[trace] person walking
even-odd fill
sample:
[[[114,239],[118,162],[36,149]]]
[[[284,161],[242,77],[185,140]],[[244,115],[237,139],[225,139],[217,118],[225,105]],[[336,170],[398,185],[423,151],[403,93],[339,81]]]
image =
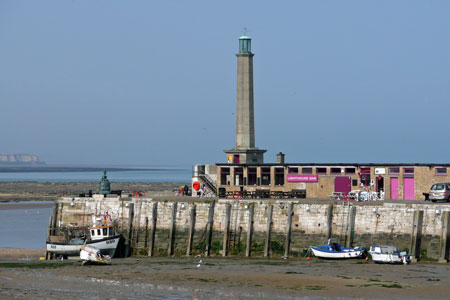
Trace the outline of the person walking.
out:
[[[184,188],[184,195],[187,196],[188,196],[189,190],[189,189],[188,185],[185,185]]]
[[[204,197],[206,193],[206,184],[204,183],[202,183],[201,188],[201,197]]]

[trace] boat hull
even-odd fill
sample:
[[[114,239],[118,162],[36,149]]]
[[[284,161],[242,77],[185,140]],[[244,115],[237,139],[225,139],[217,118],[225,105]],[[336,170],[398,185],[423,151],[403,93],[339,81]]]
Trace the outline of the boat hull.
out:
[[[80,255],[80,259],[82,260],[83,264],[91,263],[92,264],[106,264],[110,265],[112,261],[111,260],[110,256],[100,254],[100,250],[95,248],[91,246],[85,246],[81,248]]]
[[[320,249],[317,247],[311,247],[312,253],[313,251],[314,256],[321,258],[332,259],[342,259],[359,258],[363,257],[364,253],[364,249],[360,248],[354,249],[344,250],[339,252],[335,251],[334,252],[330,251],[324,251]]]
[[[399,255],[395,254],[387,254],[379,253],[369,252],[371,255],[373,261],[377,263],[384,263],[397,264],[403,263],[403,261],[401,257]]]
[[[61,243],[51,242],[47,242],[46,244],[47,248],[47,252],[57,254],[55,255],[74,256],[78,256],[80,252],[81,248],[83,244],[71,244]]]
[[[86,242],[86,245],[88,245],[96,248],[100,250],[102,255],[107,255],[111,257],[115,256],[114,255],[120,239],[120,235],[116,235],[97,240],[91,240]]]

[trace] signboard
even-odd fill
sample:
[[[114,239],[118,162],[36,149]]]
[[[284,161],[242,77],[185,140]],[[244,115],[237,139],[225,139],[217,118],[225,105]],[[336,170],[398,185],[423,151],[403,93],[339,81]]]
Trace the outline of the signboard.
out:
[[[318,182],[318,175],[311,175],[307,174],[303,175],[293,174],[288,174],[286,178],[287,182]]]
[[[378,175],[382,175],[386,174],[386,172],[385,168],[375,168],[375,174]]]

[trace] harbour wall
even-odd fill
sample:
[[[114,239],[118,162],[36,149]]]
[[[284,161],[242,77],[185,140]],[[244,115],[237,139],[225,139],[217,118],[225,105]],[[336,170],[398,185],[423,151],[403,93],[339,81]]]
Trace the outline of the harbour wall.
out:
[[[239,255],[246,256],[297,257],[304,256],[306,251],[310,246],[324,244],[330,238],[344,246],[369,246],[375,244],[395,245],[401,250],[408,250],[414,259],[434,259],[447,262],[448,255],[448,243],[450,206],[444,203],[440,204],[380,202],[346,203],[328,200],[291,199],[267,200],[262,199],[244,200],[180,197],[137,198],[131,197],[105,197],[95,194],[92,198],[78,197],[61,197],[55,203],[54,216],[57,220],[56,224],[60,231],[76,227],[91,226],[94,220],[112,219],[118,231],[125,237],[125,255],[178,255]]]

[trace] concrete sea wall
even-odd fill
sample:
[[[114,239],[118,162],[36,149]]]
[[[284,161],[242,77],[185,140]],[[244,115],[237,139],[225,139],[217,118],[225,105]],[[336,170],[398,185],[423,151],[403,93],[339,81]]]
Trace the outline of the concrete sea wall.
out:
[[[125,237],[125,255],[236,255],[259,256],[302,256],[310,246],[324,244],[329,238],[345,246],[369,246],[373,244],[383,244],[394,245],[401,249],[407,249],[416,258],[440,259],[445,262],[448,257],[448,247],[447,242],[450,206],[446,204],[436,204],[381,202],[346,203],[320,200],[259,200],[202,199],[186,197],[135,198],[119,197],[113,198],[94,195],[94,198],[64,197],[58,199],[55,205],[56,224],[63,231],[67,228],[90,226],[94,219],[103,220],[106,215],[110,216],[119,232]]]

